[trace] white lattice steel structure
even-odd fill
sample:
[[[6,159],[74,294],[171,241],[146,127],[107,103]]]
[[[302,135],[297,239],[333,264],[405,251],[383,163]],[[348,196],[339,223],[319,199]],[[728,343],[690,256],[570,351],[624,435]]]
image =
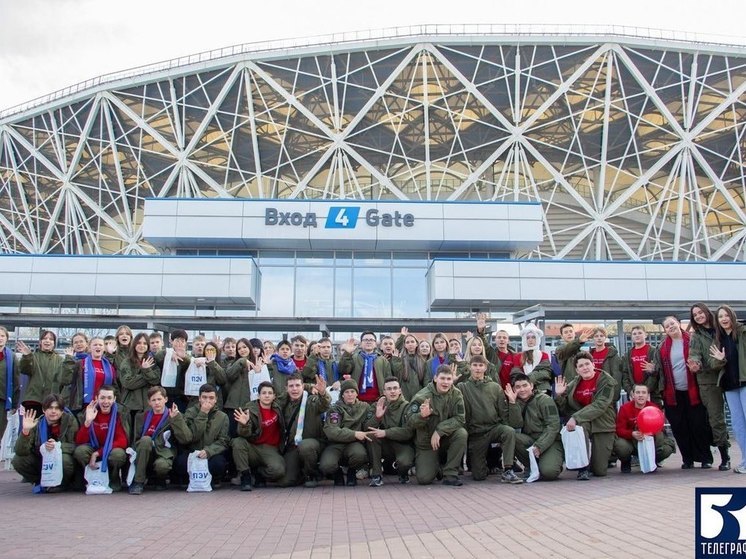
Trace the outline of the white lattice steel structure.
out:
[[[68,95],[0,115],[0,250],[4,252],[57,253],[146,253],[152,250],[141,235],[143,199],[149,197],[337,198],[443,200],[540,200],[545,208],[545,241],[528,257],[630,260],[745,260],[746,229],[744,163],[746,155],[746,47],[616,35],[549,34],[431,33],[422,34],[281,48],[240,47],[179,66],[167,64],[101,80]]]

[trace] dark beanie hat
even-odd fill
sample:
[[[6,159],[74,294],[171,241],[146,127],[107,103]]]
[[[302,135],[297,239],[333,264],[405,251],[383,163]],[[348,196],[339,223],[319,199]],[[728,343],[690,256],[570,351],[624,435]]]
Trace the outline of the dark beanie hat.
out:
[[[340,393],[342,394],[347,390],[351,389],[357,391],[355,392],[359,392],[357,384],[354,380],[350,379],[346,379],[348,380],[343,381],[340,386]]]

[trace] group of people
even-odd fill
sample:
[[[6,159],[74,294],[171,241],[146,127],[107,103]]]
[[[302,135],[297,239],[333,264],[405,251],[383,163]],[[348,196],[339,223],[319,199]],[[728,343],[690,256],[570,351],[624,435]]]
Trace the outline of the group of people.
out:
[[[12,466],[25,480],[39,486],[43,451],[62,447],[63,482],[47,492],[82,486],[83,467],[107,471],[112,491],[122,489],[125,468],[134,468],[134,477],[127,488],[131,495],[187,483],[189,454],[206,460],[215,487],[228,478],[246,492],[268,484],[314,487],[328,478],[336,485],[354,486],[365,476],[373,487],[383,486],[384,474],[396,475],[403,485],[414,475],[418,484],[462,485],[461,473],[467,468],[473,481],[485,480],[492,472],[504,483],[521,484],[527,479],[556,480],[563,471],[564,453],[560,432],[583,428],[590,463],[576,472],[578,481],[604,475],[619,461],[622,473],[630,473],[639,442],[652,435],[658,464],[679,448],[683,468],[713,468],[712,445],[719,449],[721,471],[731,470],[724,397],[730,411],[733,431],[744,458],[746,449],[746,331],[726,304],[713,313],[703,302],[691,306],[688,331],[671,315],[663,321],[665,337],[656,349],[647,344],[645,330],[637,325],[631,330],[632,348],[623,356],[608,341],[603,327],[577,333],[571,324],[561,326],[562,343],[551,354],[543,348],[543,332],[531,323],[522,330],[520,352],[510,347],[507,331],[490,334],[484,317],[477,318],[476,331],[466,342],[440,334],[424,341],[403,328],[397,338],[368,331],[341,344],[335,354],[330,338],[310,342],[299,335],[275,344],[257,339],[193,339],[189,352],[187,331],[170,331],[168,348],[159,333],[137,333],[122,325],[110,340],[77,333],[63,355],[56,352],[56,334],[44,330],[35,351],[19,340],[12,352],[5,327],[0,329],[0,393],[5,409],[0,424],[0,436],[6,429],[6,417],[23,408]],[[676,443],[663,432],[643,433],[636,416],[649,405],[663,408]],[[126,448],[136,450],[135,464],[128,464]],[[743,461],[733,471],[746,474]]]

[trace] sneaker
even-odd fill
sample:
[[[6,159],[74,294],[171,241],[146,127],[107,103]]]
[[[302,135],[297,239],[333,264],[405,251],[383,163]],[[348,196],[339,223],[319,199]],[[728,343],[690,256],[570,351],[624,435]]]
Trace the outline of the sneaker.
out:
[[[409,475],[405,474],[400,474],[399,477],[399,484],[409,484],[410,482],[410,480]]]
[[[443,485],[452,486],[462,486],[463,482],[460,480],[458,476],[445,476],[442,482]]]
[[[524,483],[524,480],[515,473],[512,468],[506,468],[501,475],[500,482],[502,483],[519,484]]]
[[[211,484],[211,488],[214,490],[218,490],[221,489],[222,485],[221,481],[213,481]]]
[[[694,466],[693,462],[685,462],[681,464],[681,469],[692,469]]]
[[[370,487],[380,487],[384,485],[384,483],[382,477],[383,476],[377,475],[371,477],[371,480],[369,484]]]
[[[248,470],[242,474],[241,473],[240,480],[240,491],[252,491],[252,478],[251,474],[249,470]]]
[[[356,471],[352,469],[348,469],[348,471],[346,477],[346,486],[351,487],[353,487],[357,485],[357,473]]]
[[[356,471],[356,479],[361,480],[362,480],[366,479],[369,475],[368,469],[366,468],[361,468]]]
[[[710,462],[702,462],[701,467],[701,469],[711,469],[712,467],[712,463]]]
[[[590,480],[590,473],[588,469],[580,469],[582,470],[578,471],[577,478],[578,481],[586,481]]]
[[[309,488],[314,488],[318,486],[318,482],[316,478],[313,476],[308,476],[304,482],[304,487]]]
[[[142,494],[144,490],[144,486],[142,483],[134,482],[129,486],[130,487],[128,491],[130,495],[140,495]]]
[[[524,468],[522,468],[519,464],[515,463],[514,463],[512,467],[512,471],[517,474],[523,473],[524,472]]]
[[[339,468],[338,467],[336,474],[335,472],[334,481],[334,486],[344,486],[345,484],[345,480],[343,471]]]
[[[154,486],[154,490],[157,491],[166,491],[168,488],[167,484],[165,480],[159,480],[155,482]]]
[[[238,474],[236,476],[230,479],[230,485],[233,486],[241,486],[241,479],[242,475]]]
[[[742,465],[744,464],[737,466],[733,471],[738,474],[746,474],[746,465]]]
[[[621,460],[621,473],[625,474],[626,473],[631,473],[631,460]]]

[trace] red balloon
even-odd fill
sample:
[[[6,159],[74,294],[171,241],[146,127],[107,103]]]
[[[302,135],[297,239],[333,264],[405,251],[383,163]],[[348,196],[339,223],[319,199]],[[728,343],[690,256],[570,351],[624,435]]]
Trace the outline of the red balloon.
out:
[[[639,411],[637,418],[638,431],[646,435],[654,435],[663,430],[665,420],[663,411],[656,406],[648,406]]]

